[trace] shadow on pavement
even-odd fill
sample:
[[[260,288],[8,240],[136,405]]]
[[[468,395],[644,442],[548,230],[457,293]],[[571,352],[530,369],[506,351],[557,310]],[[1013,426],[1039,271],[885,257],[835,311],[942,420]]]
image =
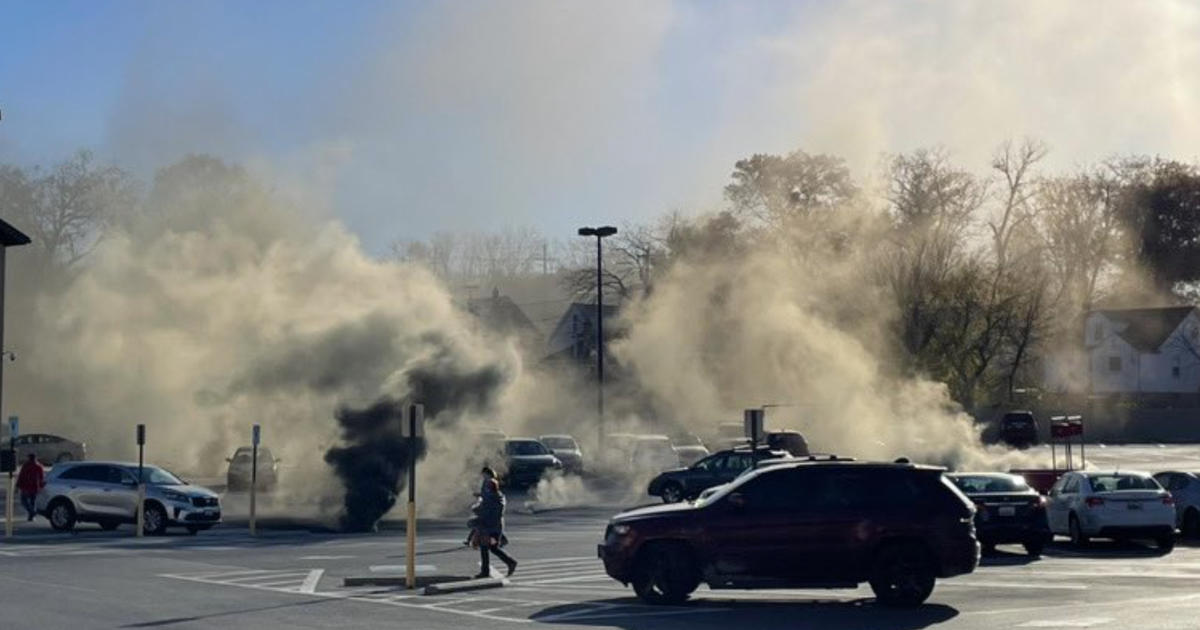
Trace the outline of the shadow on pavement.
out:
[[[627,630],[662,630],[672,628],[728,628],[732,624],[757,630],[808,628],[836,628],[840,630],[919,630],[950,620],[959,614],[955,608],[941,604],[929,604],[909,609],[886,608],[875,604],[874,599],[836,600],[805,599],[801,600],[715,600],[699,598],[678,606],[648,607],[632,597],[588,601],[545,608],[532,615],[530,620],[546,623],[623,628]],[[609,611],[596,611],[596,604],[612,606]],[[694,609],[696,614],[688,614],[689,609]]]
[[[1156,548],[1153,543],[1138,541],[1121,540],[1115,541],[1102,539],[1090,542],[1082,546],[1077,546],[1064,542],[1056,542],[1046,546],[1042,554],[1048,557],[1114,558],[1139,559],[1137,558],[1152,559],[1159,558],[1165,555],[1162,551]]]
[[[152,628],[167,627],[179,624],[188,624],[210,620],[217,620],[223,618],[274,610],[300,607],[326,603],[333,603],[339,600],[327,598],[320,598],[291,603],[257,607],[207,614],[169,618],[151,621],[132,623],[121,626],[119,628]]]

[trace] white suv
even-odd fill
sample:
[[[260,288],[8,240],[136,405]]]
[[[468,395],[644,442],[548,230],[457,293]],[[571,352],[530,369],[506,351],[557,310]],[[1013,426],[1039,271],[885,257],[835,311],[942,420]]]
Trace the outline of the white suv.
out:
[[[1119,539],[1147,538],[1155,541],[1160,550],[1168,552],[1174,547],[1175,510],[1173,497],[1147,473],[1125,471],[1115,472],[1089,472],[1073,471],[1063,475],[1050,490],[1047,511],[1050,528],[1053,533],[1068,536],[1075,545],[1085,545],[1091,537]]]
[[[108,531],[124,523],[134,523],[136,519],[138,465],[134,463],[106,462],[70,462],[57,465],[49,472],[46,484],[36,499],[36,511],[48,518],[53,529],[64,531],[72,530],[77,522],[95,522]],[[143,528],[147,534],[161,534],[168,525],[184,526],[192,534],[221,522],[219,495],[205,488],[190,485],[164,469],[147,465],[142,468],[142,478],[146,486]]]

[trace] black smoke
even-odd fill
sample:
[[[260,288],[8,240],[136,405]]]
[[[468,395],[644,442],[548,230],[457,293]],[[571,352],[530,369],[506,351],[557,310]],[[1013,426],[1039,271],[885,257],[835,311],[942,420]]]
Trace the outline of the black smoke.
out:
[[[450,425],[466,411],[480,411],[488,408],[505,381],[504,370],[494,365],[473,369],[462,369],[449,345],[438,345],[442,349],[421,366],[410,370],[406,376],[409,394],[404,400],[387,396],[362,409],[343,407],[334,414],[342,430],[343,445],[330,448],[325,455],[325,461],[332,466],[345,487],[344,507],[340,521],[341,529],[348,531],[373,531],[379,520],[394,506],[407,478],[412,442],[401,434],[407,408],[412,401],[425,405],[426,428]],[[416,450],[418,460],[426,454],[425,439],[417,439]]]

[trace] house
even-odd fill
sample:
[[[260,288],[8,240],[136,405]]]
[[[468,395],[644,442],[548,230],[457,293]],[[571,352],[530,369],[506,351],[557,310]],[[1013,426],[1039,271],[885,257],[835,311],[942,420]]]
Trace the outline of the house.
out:
[[[467,309],[485,328],[500,335],[516,337],[526,344],[534,344],[539,335],[538,329],[520,307],[510,297],[500,294],[499,288],[494,288],[491,297],[468,300]]]
[[[559,320],[547,342],[546,353],[546,361],[569,360],[582,364],[589,364],[595,361],[597,310],[596,304],[572,303]],[[616,320],[618,306],[605,304],[603,308],[604,335],[606,344],[617,335],[619,330]]]
[[[1084,322],[1083,354],[1087,362],[1084,372],[1086,381],[1079,384],[1096,394],[1173,394],[1200,392],[1200,311],[1192,306],[1157,308],[1098,310],[1089,311]]]

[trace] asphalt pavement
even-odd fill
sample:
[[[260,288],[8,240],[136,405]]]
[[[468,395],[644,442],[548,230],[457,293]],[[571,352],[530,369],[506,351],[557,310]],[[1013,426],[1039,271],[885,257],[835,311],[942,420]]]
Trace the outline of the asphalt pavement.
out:
[[[1082,550],[1057,541],[1040,560],[1029,560],[1015,547],[1004,547],[973,574],[941,581],[927,604],[911,611],[876,607],[869,590],[710,591],[703,586],[685,606],[661,607],[642,605],[628,589],[606,577],[594,551],[608,518],[619,506],[605,505],[508,514],[510,551],[521,563],[505,588],[429,597],[394,587],[343,587],[345,576],[395,574],[406,562],[403,528],[389,527],[375,534],[342,534],[302,524],[262,531],[253,539],[243,527],[232,523],[192,537],[182,533],[137,539],[129,526],[110,533],[85,524],[74,534],[53,533],[43,520],[17,523],[17,536],[0,544],[0,628],[386,628],[456,629],[517,627],[654,629],[691,628],[856,628],[877,630],[1019,628],[1196,628],[1200,613],[1200,545],[1184,541],[1166,557],[1146,545],[1097,542]],[[420,573],[467,576],[478,571],[478,553],[462,546],[465,529],[460,519],[422,520],[415,562]],[[1151,447],[1108,448],[1101,458],[1130,468],[1166,462],[1173,467],[1200,469],[1200,447]]]

